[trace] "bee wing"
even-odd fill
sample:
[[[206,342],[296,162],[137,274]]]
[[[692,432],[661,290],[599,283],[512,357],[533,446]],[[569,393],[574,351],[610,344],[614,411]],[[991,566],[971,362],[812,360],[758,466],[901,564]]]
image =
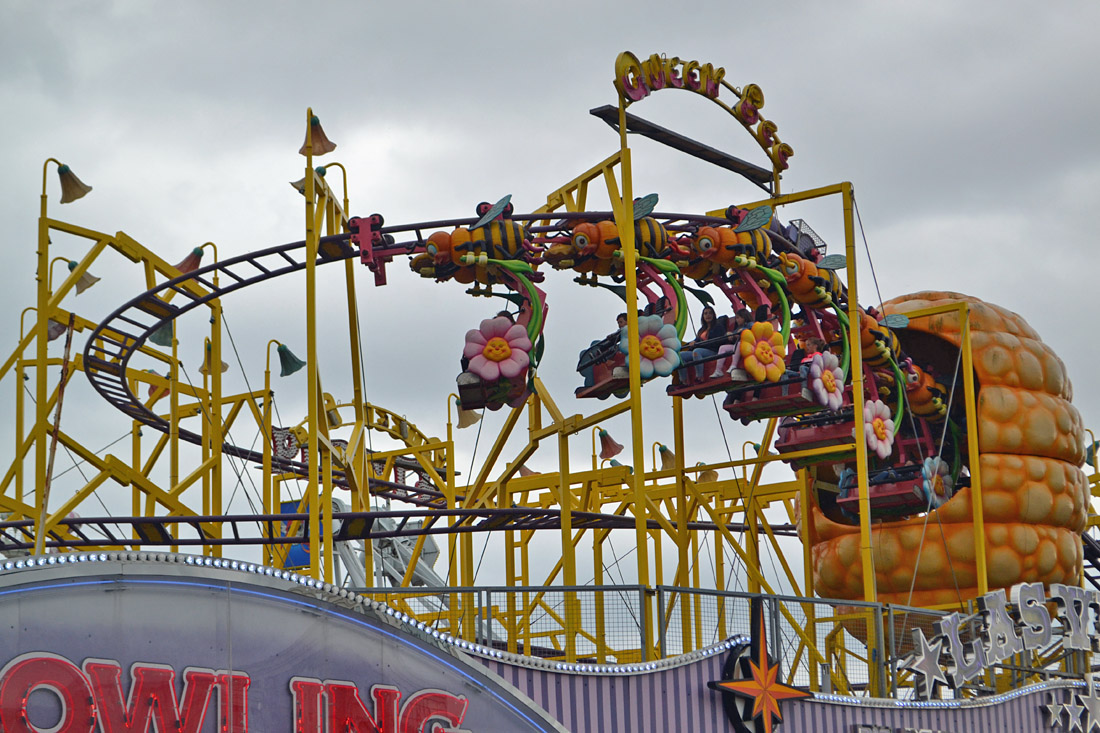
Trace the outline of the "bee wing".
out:
[[[635,221],[647,216],[653,211],[658,201],[658,194],[652,193],[641,198],[634,202],[633,217]]]
[[[909,318],[903,314],[889,314],[878,323],[892,329],[909,327]]]
[[[767,205],[763,205],[749,211],[745,216],[741,223],[733,230],[739,233],[758,229],[766,225],[771,220],[773,213],[772,207]]]
[[[842,255],[834,254],[832,255],[828,255],[819,262],[816,265],[818,269],[835,270],[846,269],[846,258]]]
[[[512,194],[508,194],[491,207],[478,221],[471,229],[476,229],[481,227],[493,220],[504,211],[505,207],[509,204]]]

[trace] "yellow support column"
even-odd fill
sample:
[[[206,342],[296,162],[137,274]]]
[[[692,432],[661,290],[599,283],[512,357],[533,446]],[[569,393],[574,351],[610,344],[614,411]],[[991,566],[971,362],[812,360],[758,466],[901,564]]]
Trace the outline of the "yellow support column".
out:
[[[37,266],[36,278],[37,290],[35,336],[36,353],[35,364],[36,379],[35,384],[35,419],[33,425],[35,449],[35,517],[42,516],[43,493],[46,482],[48,416],[47,407],[48,394],[47,389],[47,354],[49,310],[49,226],[47,216],[47,204],[46,185],[48,165],[51,161],[60,166],[60,161],[50,158],[44,162],[38,233]],[[45,538],[40,536],[42,527],[40,521],[35,528],[35,551],[40,552]]]
[[[262,479],[262,490],[263,514],[274,514],[280,511],[273,502],[272,483],[273,436],[271,379],[270,368],[270,348],[272,344],[280,344],[273,339],[268,342],[265,352],[265,370],[263,400],[263,427],[264,433],[263,446]],[[272,545],[266,543],[263,548],[263,564],[268,566],[272,565],[273,556]],[[267,526],[265,523],[264,533],[267,537]]]
[[[853,402],[854,416],[856,463],[858,482],[858,495],[861,557],[863,576],[863,601],[877,601],[877,593],[873,565],[868,483],[867,478],[867,455],[865,429],[862,413],[864,401],[862,355],[860,349],[860,310],[858,304],[852,186],[846,182],[841,185],[842,191],[846,257],[847,263],[847,290]]]
[[[315,175],[313,168],[312,123],[313,114],[312,109],[307,109],[307,121],[305,185],[306,267],[306,341],[308,416],[307,420],[308,442],[308,473],[307,496],[309,518],[308,527],[310,558],[310,575],[317,580],[320,576],[320,532],[318,508],[319,469],[318,432],[320,407],[318,390],[319,380],[317,341],[317,287],[316,264],[319,247],[318,234],[315,227],[315,200],[316,196]]]
[[[575,549],[572,539],[572,495],[570,484],[568,434],[563,426],[558,436],[559,467],[558,494],[560,513],[560,531],[563,577],[564,586],[577,586],[575,556]],[[579,629],[580,607],[575,591],[569,590],[565,592],[565,648],[566,662],[576,662],[576,637]]]
[[[804,467],[798,473],[802,489],[799,499],[799,532],[803,550],[804,585],[803,592],[804,597],[813,598],[815,593],[814,586],[812,548],[810,537],[810,523],[812,519],[811,504],[814,500],[813,495],[813,479]],[[812,603],[805,603],[803,607],[806,623],[805,631],[809,638],[816,639],[816,606]],[[818,665],[812,663],[808,665],[811,690],[819,690]]]
[[[446,439],[447,461],[444,492],[447,509],[452,510],[457,507],[455,482],[455,457],[453,437],[453,423],[451,417],[451,397],[455,398],[457,403],[458,396],[452,393],[447,396],[447,425]],[[448,552],[448,572],[447,581],[449,586],[453,588],[459,586],[457,557],[458,549],[457,536],[452,531],[447,534]],[[448,613],[450,621],[449,633],[458,636],[459,620],[459,598],[457,594],[451,593],[449,597],[449,604]],[[455,524],[454,516],[448,516],[447,522],[449,527]]]
[[[648,545],[648,529],[644,461],[644,443],[639,356],[639,331],[637,309],[637,281],[633,210],[632,173],[630,153],[626,137],[625,101],[620,94],[619,103],[620,160],[622,194],[620,198],[612,188],[615,180],[609,171],[605,176],[614,211],[624,262],[625,292],[629,349],[628,362],[634,471],[632,479],[638,583],[650,588],[650,575]],[[650,659],[653,647],[653,615],[641,608],[643,623],[643,660]]]
[[[969,312],[969,305],[963,302],[959,307],[961,350],[961,365],[964,388],[967,428],[967,434],[973,520],[973,526],[975,534],[975,561],[977,580],[977,592],[980,597],[989,591],[987,559],[984,525],[984,503],[983,505],[975,386]]]
[[[131,467],[135,473],[141,473],[142,468],[141,463],[141,434],[140,427],[141,423],[133,421],[131,429]],[[142,493],[137,485],[132,485],[131,508],[132,516],[141,516],[141,498]],[[132,539],[138,540],[139,536],[136,529],[132,529]],[[139,545],[134,545],[132,550],[136,551],[140,550]]]
[[[853,407],[860,530],[861,563],[863,578],[863,593],[865,601],[877,601],[877,591],[874,567],[869,496],[866,432],[866,427],[862,417],[864,399],[862,358],[859,334],[861,315],[858,303],[852,185],[846,182],[841,184],[847,267],[847,290],[852,382]],[[871,695],[880,696],[884,694],[884,681],[878,673],[878,664],[869,666]],[[881,640],[877,638],[875,623],[868,623],[867,654],[877,649],[881,651]]]
[[[684,471],[685,449],[683,433],[683,414],[682,397],[673,397],[674,452],[676,457],[676,464],[677,532],[675,538],[678,552],[677,569],[675,584],[684,587],[692,585],[689,569],[690,563],[689,546],[691,535],[688,529],[689,513]],[[690,603],[693,598],[681,596],[679,601],[682,645],[682,653],[692,652],[691,615]]]
[[[212,513],[219,516],[224,514],[222,487],[222,448],[223,442],[222,392],[221,319],[221,308],[219,299],[215,299],[210,302],[211,311],[211,349],[209,370],[211,374],[210,415],[210,434],[213,463],[210,472],[210,479],[212,486]],[[222,522],[216,522],[214,526],[215,536],[219,538],[223,536]],[[218,258],[217,247],[211,242],[206,242],[203,247],[209,246],[213,248],[215,263]],[[215,545],[213,553],[215,557],[222,557],[222,545]],[[212,280],[215,291],[218,287],[218,275],[215,269]]]

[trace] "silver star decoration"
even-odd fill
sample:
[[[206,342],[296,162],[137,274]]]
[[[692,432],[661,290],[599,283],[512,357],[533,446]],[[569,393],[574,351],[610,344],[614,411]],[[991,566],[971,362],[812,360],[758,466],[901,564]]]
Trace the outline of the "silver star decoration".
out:
[[[1087,674],[1086,679],[1089,695],[1076,694],[1076,699],[1083,707],[1086,713],[1084,725],[1084,733],[1091,733],[1095,729],[1100,729],[1100,697],[1097,696],[1092,674]]]
[[[1081,715],[1085,708],[1081,705],[1074,703],[1068,703],[1063,706],[1068,716],[1068,722],[1067,731],[1072,731],[1076,729],[1078,731],[1083,731],[1082,724]]]
[[[935,692],[935,686],[937,682],[948,685],[948,680],[939,662],[943,644],[943,639],[937,639],[933,644],[929,644],[920,628],[914,628],[912,632],[915,648],[910,659],[903,666],[921,676],[920,682],[923,686],[924,699],[931,699]]]
[[[1050,702],[1044,706],[1047,712],[1048,718],[1048,723],[1051,728],[1058,727],[1061,723],[1061,717],[1064,710],[1065,706],[1057,700],[1055,692],[1049,692],[1049,698]]]

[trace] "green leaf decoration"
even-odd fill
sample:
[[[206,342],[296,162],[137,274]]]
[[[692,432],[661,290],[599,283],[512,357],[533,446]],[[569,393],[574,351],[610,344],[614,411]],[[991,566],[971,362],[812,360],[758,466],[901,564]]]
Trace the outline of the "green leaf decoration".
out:
[[[647,216],[653,211],[658,201],[658,194],[652,193],[641,198],[634,202],[633,217],[635,221]]]
[[[714,306],[714,299],[710,294],[710,293],[703,289],[684,286],[684,290],[691,293],[697,300],[705,306]]]
[[[680,271],[679,267],[671,261],[651,258],[640,255],[637,256],[638,261],[643,262],[652,266],[664,275],[672,274],[679,275]]]
[[[528,275],[533,273],[534,269],[529,263],[519,260],[497,260],[491,258],[487,260],[489,264],[492,264],[516,274]]]
[[[500,215],[511,200],[511,194],[508,194],[491,207],[472,228],[475,229],[480,228]]]
[[[768,224],[772,218],[773,212],[773,208],[767,205],[763,205],[749,211],[740,224],[736,227],[734,231],[739,233],[758,229]]]
[[[906,315],[900,314],[889,314],[879,321],[880,324],[892,329],[907,328],[909,324],[909,319]]]
[[[846,269],[846,259],[844,255],[836,254],[826,255],[820,262],[816,264],[817,269],[834,270]]]

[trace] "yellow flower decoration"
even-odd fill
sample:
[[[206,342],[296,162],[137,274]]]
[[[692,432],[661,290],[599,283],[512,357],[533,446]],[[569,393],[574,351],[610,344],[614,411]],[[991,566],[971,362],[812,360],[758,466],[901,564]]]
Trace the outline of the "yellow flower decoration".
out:
[[[781,333],[776,332],[771,322],[757,322],[749,329],[742,330],[740,344],[741,366],[757,382],[778,382],[785,372],[785,349]]]

